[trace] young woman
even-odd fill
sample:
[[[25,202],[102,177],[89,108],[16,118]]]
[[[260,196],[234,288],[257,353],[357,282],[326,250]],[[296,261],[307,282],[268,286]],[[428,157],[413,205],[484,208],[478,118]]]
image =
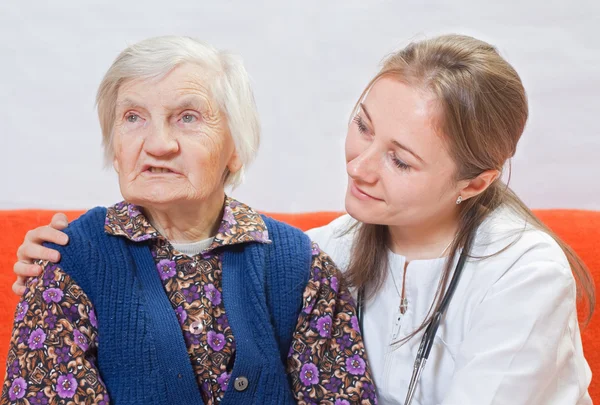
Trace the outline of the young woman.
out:
[[[356,105],[350,121],[346,142],[348,185],[345,208],[349,214],[308,233],[336,261],[359,296],[364,337],[381,404],[462,405],[513,404],[542,405],[592,404],[587,389],[592,375],[583,355],[576,308],[577,286],[589,302],[590,315],[594,305],[594,286],[584,265],[569,248],[538,220],[516,195],[500,180],[502,169],[515,152],[529,113],[526,94],[518,74],[498,53],[493,46],[468,36],[448,35],[413,43],[386,59],[380,72],[371,80]],[[22,288],[22,278],[37,272],[30,260],[46,258],[54,253],[39,245],[43,241],[61,242],[63,235],[55,230],[66,226],[65,217],[56,217],[51,227],[42,227],[30,233],[18,253],[16,292]]]

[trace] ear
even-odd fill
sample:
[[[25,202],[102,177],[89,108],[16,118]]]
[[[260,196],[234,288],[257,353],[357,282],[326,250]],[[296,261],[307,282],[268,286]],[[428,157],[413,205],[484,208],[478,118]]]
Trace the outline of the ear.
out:
[[[232,155],[227,164],[227,168],[231,174],[237,173],[242,167],[242,162],[236,150],[235,149]]]
[[[119,172],[119,166],[118,161],[116,157],[117,156],[113,157],[113,167],[118,174]]]
[[[470,180],[464,180],[468,183],[460,190],[460,195],[463,201],[476,196],[483,192],[500,176],[500,172],[497,170],[486,170],[480,174],[476,177]]]

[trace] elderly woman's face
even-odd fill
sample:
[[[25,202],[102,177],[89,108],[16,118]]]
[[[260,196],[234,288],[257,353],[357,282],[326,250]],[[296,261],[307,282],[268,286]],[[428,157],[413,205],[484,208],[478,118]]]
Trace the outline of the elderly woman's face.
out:
[[[211,79],[210,75],[195,64],[184,64],[177,67],[159,81],[153,80],[133,80],[123,83],[118,92],[113,140],[115,157],[114,166],[119,175],[120,188],[124,198],[129,202],[143,206],[155,206],[163,204],[200,203],[222,199],[224,194],[224,176],[227,170],[234,173],[240,169],[241,163],[236,153],[226,120],[213,99],[207,84]]]

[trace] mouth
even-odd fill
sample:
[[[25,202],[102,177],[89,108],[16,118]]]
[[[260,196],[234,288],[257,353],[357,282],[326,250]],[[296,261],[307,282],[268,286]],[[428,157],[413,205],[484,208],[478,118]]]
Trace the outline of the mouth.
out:
[[[358,187],[354,181],[352,180],[350,184],[350,190],[352,194],[352,195],[361,200],[383,201],[384,200],[375,197],[367,193]]]
[[[153,174],[180,174],[180,173],[176,171],[166,167],[153,166],[147,165],[142,168],[142,173]]]

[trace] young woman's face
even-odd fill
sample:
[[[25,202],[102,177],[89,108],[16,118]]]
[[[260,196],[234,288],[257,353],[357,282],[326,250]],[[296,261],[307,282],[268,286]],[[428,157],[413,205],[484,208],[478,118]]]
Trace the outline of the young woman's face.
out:
[[[408,227],[430,224],[457,211],[456,200],[459,195],[459,186],[455,180],[456,166],[446,149],[444,141],[434,127],[437,110],[432,94],[411,87],[391,78],[383,77],[374,84],[350,123],[345,145],[348,179],[348,185],[345,202],[347,213],[363,223]]]

